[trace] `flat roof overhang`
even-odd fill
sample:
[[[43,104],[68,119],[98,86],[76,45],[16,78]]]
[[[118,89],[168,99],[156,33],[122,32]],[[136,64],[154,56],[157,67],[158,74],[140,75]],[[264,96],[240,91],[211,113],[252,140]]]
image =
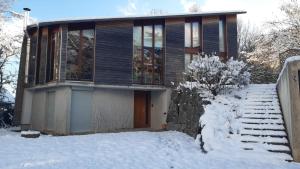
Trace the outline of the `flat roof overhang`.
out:
[[[245,14],[247,12],[242,10],[237,10],[239,11],[223,11],[203,12],[196,13],[182,14],[165,15],[145,16],[140,16],[120,17],[113,17],[101,18],[97,17],[91,18],[83,18],[69,19],[65,19],[49,21],[43,21],[39,22],[36,24],[28,25],[27,27],[28,29],[33,28],[40,26],[45,26],[61,24],[81,23],[92,22],[96,22],[115,21],[128,21],[133,20],[162,19],[182,18],[194,17],[209,16],[229,15]]]

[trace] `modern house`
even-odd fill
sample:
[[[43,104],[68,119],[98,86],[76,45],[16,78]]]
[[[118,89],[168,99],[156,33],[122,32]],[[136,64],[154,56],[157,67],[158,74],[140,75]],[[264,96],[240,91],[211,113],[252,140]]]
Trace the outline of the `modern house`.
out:
[[[148,16],[134,17],[85,19],[42,22],[27,27],[27,36],[24,37],[18,83],[16,106],[16,122],[20,123],[22,127],[61,135],[80,133],[105,132],[123,129],[142,128],[160,129],[164,127],[170,99],[170,87],[172,83],[176,83],[180,81],[186,65],[201,52],[210,54],[215,53],[225,60],[231,57],[237,58],[237,14],[246,13],[242,11],[228,11],[224,12],[199,13],[180,15]]]

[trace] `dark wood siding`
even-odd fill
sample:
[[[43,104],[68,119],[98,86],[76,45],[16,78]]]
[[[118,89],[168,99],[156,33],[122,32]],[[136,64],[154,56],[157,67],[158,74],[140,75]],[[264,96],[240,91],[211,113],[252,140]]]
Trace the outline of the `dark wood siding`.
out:
[[[236,15],[230,15],[226,17],[227,25],[227,36],[228,52],[228,56],[229,58],[232,57],[235,59],[237,58],[237,53],[238,49],[237,44],[237,24]]]
[[[40,62],[39,79],[39,84],[44,84],[46,79],[46,72],[47,56],[48,39],[48,28],[42,28],[41,35],[41,40],[39,45],[40,45],[39,53],[40,57]]]
[[[32,36],[31,34],[30,41],[30,46],[29,61],[28,78],[28,82],[29,86],[33,86],[35,82],[35,69],[36,63],[35,65],[36,59],[38,38],[37,34],[39,33],[35,32]]]
[[[95,83],[100,84],[108,84],[127,85],[132,84],[132,73],[133,39],[133,24],[130,22],[123,22],[111,23],[100,23],[96,25],[96,31],[95,64],[95,72],[94,79]]]
[[[27,46],[27,36],[24,36],[23,39],[21,50],[20,60],[18,76],[16,93],[15,108],[13,119],[13,120],[14,125],[19,125],[21,122],[22,107],[23,103],[23,98],[25,83],[24,84],[25,76],[25,66],[26,62]]]
[[[172,81],[173,82],[179,82],[182,78],[182,74],[184,71],[184,21],[183,19],[179,20],[171,19],[173,20],[166,20],[165,24],[166,44],[166,48],[165,69],[165,85],[170,86]]]
[[[207,54],[211,54],[215,52],[216,52],[217,55],[219,52],[219,17],[204,17],[202,21],[203,27],[203,52]]]
[[[59,80],[60,81],[62,82],[65,81],[66,77],[66,67],[67,51],[67,44],[68,38],[67,40],[68,32],[68,25],[61,25],[61,49],[60,64],[60,68],[59,73],[60,71]]]

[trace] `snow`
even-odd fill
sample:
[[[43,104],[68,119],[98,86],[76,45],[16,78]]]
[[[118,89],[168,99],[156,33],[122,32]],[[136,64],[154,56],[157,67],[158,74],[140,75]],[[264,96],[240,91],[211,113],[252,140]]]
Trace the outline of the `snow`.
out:
[[[199,141],[183,133],[174,131],[154,132],[141,131],[135,132],[107,133],[102,133],[85,135],[65,136],[60,136],[42,135],[38,138],[34,138],[30,139],[21,137],[19,132],[13,132],[15,129],[0,129],[0,169],[17,169],[21,168],[38,169],[43,169],[58,168],[71,169],[84,168],[95,169],[99,168],[104,169],[128,169],[197,169],[201,168],[210,169],[255,169],[259,168],[270,169],[300,169],[300,163],[290,162],[285,161],[285,159],[290,159],[290,155],[283,153],[273,153],[266,150],[283,151],[290,151],[288,146],[282,145],[273,145],[268,143],[286,144],[289,141],[284,137],[256,137],[251,134],[286,134],[282,131],[275,131],[245,130],[245,128],[260,129],[276,129],[280,130],[284,129],[282,125],[273,125],[272,123],[260,124],[243,124],[244,115],[253,117],[257,115],[260,117],[261,113],[280,113],[280,110],[265,110],[243,109],[249,104],[263,105],[276,108],[278,101],[276,96],[269,96],[275,89],[275,84],[269,85],[251,85],[243,89],[237,89],[228,90],[217,96],[211,100],[212,104],[205,106],[205,113],[200,119],[202,125],[205,125],[202,131],[205,149],[209,152],[205,154],[201,152]],[[251,99],[248,95],[255,92],[259,93],[270,98],[262,101],[255,98]],[[242,135],[243,131],[251,132],[249,135]],[[235,96],[241,96],[240,100]]]
[[[286,67],[290,62],[299,61],[300,61],[300,56],[291,56],[293,57],[288,57],[285,61],[285,62],[282,68],[280,73],[279,74],[277,81],[277,85],[278,84],[281,77],[283,73],[286,68]]]
[[[283,123],[282,117],[276,92],[276,84],[256,85],[252,84],[242,89],[229,89],[221,94],[210,100],[211,104],[205,106],[205,114],[200,118],[200,122],[203,127],[202,136],[204,143],[204,148],[209,152],[228,152],[240,154],[245,154],[250,151],[244,149],[252,149],[251,153],[255,154],[255,156],[263,159],[268,157],[271,161],[276,159],[280,161],[292,159],[290,154],[269,152],[274,150],[280,152],[280,151],[289,152],[290,150],[287,144],[286,134]],[[251,155],[245,155],[251,158]],[[281,145],[276,145],[277,142]]]
[[[93,169],[99,168],[104,169],[154,169],[168,169],[172,168],[177,169],[197,169],[201,168],[214,169],[238,169],[242,168],[249,169],[255,169],[259,168],[270,169],[296,169],[300,167],[300,164],[289,162],[275,160],[266,156],[262,158],[256,153],[246,151],[242,152],[234,151],[234,144],[229,147],[223,147],[224,151],[211,151],[206,154],[201,153],[199,146],[195,142],[193,138],[182,133],[173,131],[163,132],[147,132],[143,131],[137,132],[107,133],[76,136],[58,136],[60,137],[42,135],[41,137],[34,139],[28,139],[20,137],[20,133],[12,132],[8,130],[0,129],[0,169],[16,169],[20,168],[39,169],[61,168],[68,169],[86,168]]]
[[[21,131],[21,135],[29,135],[36,134],[40,134],[40,132],[38,131],[29,130],[27,131]]]

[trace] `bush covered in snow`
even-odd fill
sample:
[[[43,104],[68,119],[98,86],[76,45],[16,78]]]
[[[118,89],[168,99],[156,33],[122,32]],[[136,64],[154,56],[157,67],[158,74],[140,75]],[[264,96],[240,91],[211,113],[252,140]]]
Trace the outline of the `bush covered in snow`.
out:
[[[185,73],[187,81],[192,81],[198,83],[200,87],[210,91],[213,95],[217,95],[221,89],[229,85],[234,85],[241,86],[249,84],[250,80],[250,74],[247,70],[246,64],[242,61],[233,60],[233,58],[231,58],[225,63],[221,61],[219,57],[214,55],[210,56],[204,55],[203,57],[199,57],[193,61],[188,67],[187,71]]]

